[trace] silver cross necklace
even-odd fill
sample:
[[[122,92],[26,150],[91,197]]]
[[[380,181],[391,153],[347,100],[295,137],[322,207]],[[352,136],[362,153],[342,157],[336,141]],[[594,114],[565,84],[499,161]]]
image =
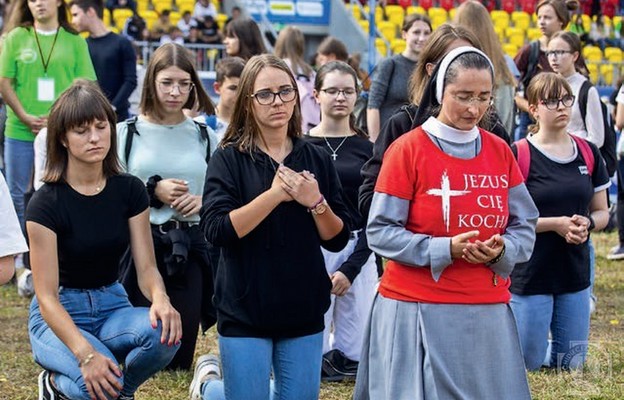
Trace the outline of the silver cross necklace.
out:
[[[337,153],[340,148],[350,136],[345,136],[338,146],[334,149],[331,145],[327,138],[327,136],[323,136],[324,139],[326,143],[332,154],[330,155],[333,161],[337,161],[336,160],[338,156]]]

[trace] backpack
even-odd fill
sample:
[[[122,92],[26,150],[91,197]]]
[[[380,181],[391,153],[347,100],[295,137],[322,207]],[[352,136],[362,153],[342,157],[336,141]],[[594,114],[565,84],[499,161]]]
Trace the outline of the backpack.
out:
[[[525,182],[528,178],[531,160],[530,150],[527,139],[523,138],[515,142],[517,153],[517,162]],[[574,135],[570,135],[574,141],[576,143],[582,158],[587,167],[589,176],[593,176],[595,161],[593,153],[587,141]]]
[[[616,147],[617,143],[616,134],[611,117],[604,103],[600,101],[604,131],[604,143],[599,149],[606,165],[607,171],[609,176],[613,176],[617,169],[617,163]],[[586,117],[587,111],[588,91],[593,86],[589,80],[586,80],[582,85],[579,92],[578,101],[582,119],[587,129]]]
[[[302,131],[306,132],[320,123],[320,106],[316,101],[313,94],[314,90],[314,77],[301,74],[297,74],[296,77],[297,89],[299,94],[302,123]]]
[[[529,57],[526,71],[522,79],[522,85],[525,91],[529,84],[531,80],[536,74],[539,61],[540,44],[539,40],[535,40],[530,42],[529,53]]]
[[[124,151],[125,161],[127,165],[131,151],[134,135],[140,135],[136,127],[137,116],[133,116],[135,117],[130,118],[125,121],[127,125],[128,133],[127,131],[125,146]],[[206,163],[208,163],[210,159],[211,154],[210,149],[210,141],[207,129],[207,125],[196,121],[193,121],[197,127],[200,131],[201,138],[207,142]]]

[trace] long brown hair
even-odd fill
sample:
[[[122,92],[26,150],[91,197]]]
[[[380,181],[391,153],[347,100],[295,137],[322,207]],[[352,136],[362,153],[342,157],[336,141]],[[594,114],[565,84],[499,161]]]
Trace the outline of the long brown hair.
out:
[[[586,77],[589,77],[589,71],[586,63],[582,53],[582,46],[581,41],[577,34],[569,31],[557,31],[550,39],[551,41],[556,38],[558,38],[564,41],[569,45],[572,52],[576,52],[578,55],[577,59],[574,64],[576,71],[582,74]]]
[[[356,93],[359,93],[358,82],[358,77],[356,72],[349,64],[342,61],[330,61],[319,68],[316,74],[314,85],[315,92],[321,91],[325,77],[332,72],[339,72],[343,74],[349,75],[353,78],[354,86]],[[354,114],[352,112],[349,117],[349,127],[351,131],[362,137],[368,138],[367,134],[358,128],[356,127]]]
[[[90,124],[96,121],[108,121],[110,130],[110,148],[103,162],[103,172],[106,177],[119,174],[121,169],[117,153],[116,134],[116,115],[107,99],[95,82],[77,78],[70,87],[61,94],[51,107],[47,125],[47,150],[46,169],[42,180],[47,183],[58,182],[64,179],[68,161],[68,150],[65,146],[67,134],[70,130]]]
[[[515,85],[515,80],[507,65],[499,39],[496,34],[489,13],[483,4],[473,0],[470,0],[465,2],[458,7],[454,22],[459,26],[462,26],[477,34],[481,43],[483,52],[490,58],[495,68],[495,81],[497,85]]]
[[[255,117],[252,96],[255,82],[259,73],[266,68],[275,68],[283,71],[289,76],[293,89],[297,88],[296,81],[290,69],[284,61],[272,54],[261,54],[253,57],[247,61],[240,78],[237,97],[230,123],[221,142],[221,146],[235,145],[239,151],[250,153],[258,149],[258,144],[262,141],[261,132]],[[287,135],[292,138],[301,136],[301,120],[300,101],[298,91],[296,95],[293,114],[288,124]]]
[[[526,91],[529,106],[537,106],[541,100],[553,98],[559,98],[562,92],[573,95],[573,92],[571,87],[564,77],[554,72],[542,72],[531,79],[530,83]],[[529,126],[529,130],[532,134],[538,132],[539,128],[539,121],[536,121],[534,125]]]
[[[196,107],[197,111],[212,115],[215,113],[213,104],[206,92],[193,64],[189,51],[181,45],[173,43],[168,43],[159,47],[153,54],[149,62],[145,76],[140,105],[141,112],[146,115],[154,115],[159,118],[162,118],[162,114],[161,107],[158,101],[156,83],[156,77],[159,72],[167,68],[174,66],[179,68],[190,75],[193,86],[187,101],[183,107],[189,109]]]
[[[426,69],[428,63],[436,64],[446,55],[448,47],[456,40],[465,40],[477,49],[482,50],[481,44],[478,38],[470,31],[464,27],[446,23],[440,26],[432,33],[420,55],[419,63],[410,76],[409,91],[412,102],[417,105],[419,104],[426,86],[429,81],[429,76]]]
[[[312,68],[306,63],[304,58],[305,50],[305,39],[303,33],[297,28],[293,26],[287,26],[281,30],[276,41],[274,54],[278,57],[284,59],[288,59],[295,74],[303,74],[309,77],[313,72]]]
[[[579,8],[579,4],[578,0],[540,0],[537,5],[535,9],[535,14],[537,14],[540,8],[546,5],[549,5],[553,8],[558,19],[562,24],[562,30],[566,28],[571,19],[571,12],[576,10]]]
[[[231,21],[226,25],[225,32],[225,36],[238,38],[239,42],[239,53],[235,55],[246,60],[250,59],[252,56],[266,53],[267,51],[262,38],[262,34],[256,22],[250,18],[238,18]]]
[[[28,0],[16,0],[11,9],[11,14],[8,18],[8,23],[3,27],[3,32],[8,32],[17,27],[32,28],[34,25],[34,18],[28,6]],[[57,18],[59,25],[65,29],[68,32],[72,34],[78,34],[78,33],[69,22],[68,18],[69,12],[66,4],[64,0],[59,0],[60,4],[57,8]]]

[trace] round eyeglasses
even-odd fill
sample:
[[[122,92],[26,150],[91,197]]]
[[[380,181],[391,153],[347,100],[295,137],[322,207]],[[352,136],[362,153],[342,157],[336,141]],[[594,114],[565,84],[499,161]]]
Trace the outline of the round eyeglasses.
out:
[[[279,96],[280,100],[285,103],[293,101],[296,97],[296,89],[292,87],[288,87],[280,90],[276,92],[273,92],[267,89],[259,91],[250,95],[250,97],[255,98],[257,102],[261,105],[270,105],[274,103],[277,96]]]
[[[543,99],[539,102],[542,104],[549,110],[556,110],[559,108],[559,104],[562,104],[564,107],[569,108],[573,105],[575,100],[575,96],[571,95],[567,95],[560,98]]]
[[[321,91],[332,97],[338,97],[341,93],[345,97],[352,97],[357,94],[357,93],[356,89],[352,88],[347,88],[341,89],[334,87],[329,87],[331,88],[321,89],[319,90]]]
[[[170,94],[176,86],[178,88],[179,92],[185,94],[190,92],[194,86],[193,82],[187,81],[178,82],[168,81],[157,81],[158,86],[161,92],[165,94]]]

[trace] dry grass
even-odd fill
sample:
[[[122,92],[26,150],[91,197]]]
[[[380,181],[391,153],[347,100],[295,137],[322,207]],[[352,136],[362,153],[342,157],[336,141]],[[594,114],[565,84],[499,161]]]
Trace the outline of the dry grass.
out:
[[[597,274],[595,291],[599,299],[597,311],[592,317],[592,326],[590,340],[590,354],[585,371],[573,373],[559,373],[552,371],[542,371],[528,375],[534,399],[554,400],[567,399],[606,399],[617,400],[624,399],[624,262],[608,262],[605,257],[609,247],[616,242],[616,234],[599,234],[594,237],[597,253]],[[0,287],[0,400],[29,400],[37,398],[36,378],[40,368],[32,361],[26,326],[27,322],[28,302],[18,297],[14,286]],[[188,387],[192,377],[190,373],[178,372],[174,373],[161,373],[143,385],[137,395],[139,400],[187,399]],[[320,399],[325,400],[344,400],[351,399],[353,384],[340,383],[336,384],[323,384]],[[215,334],[212,329],[206,337],[199,339],[198,354],[216,349]]]

